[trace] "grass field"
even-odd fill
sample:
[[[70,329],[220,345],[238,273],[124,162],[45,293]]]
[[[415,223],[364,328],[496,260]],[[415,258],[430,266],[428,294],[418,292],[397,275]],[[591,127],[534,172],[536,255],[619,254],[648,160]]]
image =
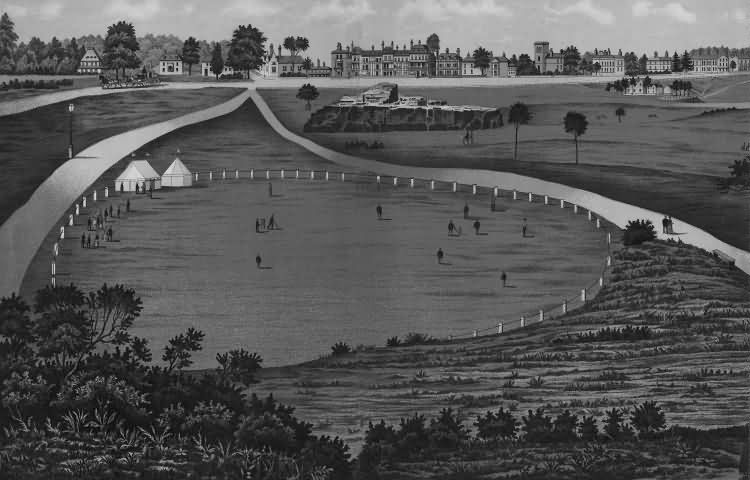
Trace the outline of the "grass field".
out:
[[[630,407],[645,400],[656,400],[665,410],[670,423],[706,428],[735,425],[747,421],[749,373],[747,361],[750,342],[748,276],[696,248],[661,242],[618,251],[609,283],[586,308],[564,317],[503,335],[466,341],[384,349],[386,334],[377,348],[364,348],[352,354],[321,359],[304,365],[262,371],[262,381],[252,391],[273,394],[282,400],[299,406],[297,411],[326,433],[344,436],[350,444],[360,445],[368,422],[384,419],[390,424],[418,412],[435,416],[441,408],[453,407],[468,424],[478,415],[501,406],[519,415],[542,406],[548,414],[557,414],[569,408],[573,414],[600,417],[612,407]],[[621,329],[627,326],[648,327],[650,335],[625,339],[609,336],[603,327]],[[598,335],[578,337],[590,331]]]
[[[66,102],[51,105],[20,114],[0,117],[0,164],[4,172],[0,182],[0,224],[10,216],[56,168],[67,160],[69,120]],[[100,140],[131,129],[165,120],[218,104],[236,95],[240,90],[231,88],[194,91],[140,91],[96,97],[86,97],[75,100],[76,109],[73,122],[75,150],[79,151]]]
[[[719,180],[728,176],[730,163],[743,157],[741,147],[750,137],[743,126],[750,118],[748,110],[720,112],[702,115],[704,110],[667,105],[653,98],[631,98],[605,92],[602,86],[572,85],[483,88],[402,89],[401,95],[424,95],[452,103],[508,108],[515,100],[529,103],[534,119],[519,130],[519,161],[513,161],[513,127],[475,132],[475,145],[461,145],[461,132],[416,132],[305,134],[309,139],[342,152],[346,142],[357,139],[383,142],[385,148],[378,150],[359,150],[358,155],[385,162],[432,167],[469,167],[507,171],[554,181],[596,192],[618,200],[666,213],[707,230],[731,244],[745,249],[750,241],[750,214],[747,195],[735,192],[721,193],[717,185]],[[289,90],[261,90],[262,95],[287,127],[299,134],[309,114]],[[589,120],[588,132],[581,138],[580,166],[574,165],[575,150],[572,136],[564,132],[561,119],[571,110],[583,112]],[[319,107],[353,91],[344,89],[323,89],[315,105]],[[719,90],[745,88],[722,80],[721,86],[705,79],[699,88]],[[621,105],[627,114],[620,123],[614,113]]]
[[[127,284],[143,295],[148,322],[135,327],[134,333],[146,337],[157,350],[171,337],[192,326],[207,332],[206,347],[197,357],[198,368],[212,367],[216,353],[240,347],[259,352],[270,365],[289,364],[316,358],[340,340],[355,344],[377,344],[387,335],[426,330],[437,336],[468,334],[474,329],[491,327],[503,319],[518,320],[518,316],[578,295],[581,288],[598,280],[607,250],[604,234],[583,217],[549,206],[499,199],[497,212],[489,213],[487,193],[476,197],[450,193],[447,184],[431,195],[423,185],[414,190],[347,181],[274,181],[274,197],[269,199],[267,182],[242,180],[219,181],[220,168],[293,168],[337,169],[277,137],[262,120],[251,102],[230,115],[173,133],[144,148],[158,172],[167,167],[179,147],[184,162],[197,172],[215,168],[215,183],[194,188],[159,192],[153,201],[140,197],[133,201],[135,212],[114,223],[116,241],[99,250],[81,250],[79,242],[83,226],[69,230],[62,257],[58,261],[58,282],[73,282],[89,289],[104,282]],[[50,238],[35,259],[21,290],[27,294],[48,280]],[[274,216],[284,230],[255,234],[254,218]],[[461,211],[468,201],[471,215],[480,219],[484,235],[476,236]],[[448,237],[447,225],[450,218],[463,229],[462,237]],[[103,186],[124,167],[124,161],[101,179]],[[375,205],[381,204],[389,221],[376,221]],[[446,251],[445,265],[438,265],[434,256],[439,247]],[[258,253],[270,270],[257,270],[253,260]],[[504,269],[512,286],[502,290],[499,276]],[[529,218],[529,238],[521,238],[523,218]]]

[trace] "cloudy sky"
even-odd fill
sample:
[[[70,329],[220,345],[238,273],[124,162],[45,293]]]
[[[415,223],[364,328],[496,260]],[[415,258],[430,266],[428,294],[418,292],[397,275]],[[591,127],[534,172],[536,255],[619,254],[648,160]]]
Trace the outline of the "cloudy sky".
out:
[[[277,45],[283,37],[291,34],[309,37],[311,45],[308,55],[326,60],[338,40],[347,45],[352,40],[364,47],[393,40],[400,44],[425,39],[432,32],[439,34],[442,49],[459,47],[464,51],[482,45],[496,53],[530,53],[533,40],[548,40],[555,49],[574,43],[581,51],[607,48],[651,54],[655,50],[683,50],[707,45],[750,46],[750,2],[746,0],[638,0],[627,2],[614,0],[202,0],[0,0],[0,11],[7,11],[16,24],[16,31],[24,42],[34,35],[47,40],[56,34],[59,38],[105,32],[106,26],[120,19],[132,20],[138,33],[172,33],[184,38],[191,35],[200,39],[215,40],[229,38],[236,25],[251,23],[265,32],[270,41]]]

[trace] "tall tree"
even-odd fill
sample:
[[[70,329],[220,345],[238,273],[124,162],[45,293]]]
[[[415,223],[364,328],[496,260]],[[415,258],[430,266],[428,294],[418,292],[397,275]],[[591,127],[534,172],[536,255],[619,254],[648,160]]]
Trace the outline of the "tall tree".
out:
[[[645,52],[639,60],[639,73],[645,76],[648,72],[648,58]]]
[[[595,62],[592,67],[595,74],[598,75],[598,74],[601,69],[601,65],[599,62]]]
[[[124,77],[126,68],[137,68],[140,64],[140,60],[135,53],[140,49],[134,26],[130,23],[124,21],[120,21],[108,27],[104,44],[103,59],[103,67],[114,70],[118,79],[120,69]]]
[[[263,65],[264,61],[265,50],[264,45],[267,40],[262,31],[249,24],[246,26],[241,25],[233,32],[233,36],[229,46],[227,64],[237,70],[242,71],[247,73],[247,78],[250,78],[250,71],[258,68]]]
[[[318,98],[319,94],[318,89],[313,85],[308,83],[301,86],[297,93],[296,97],[301,100],[306,101],[306,109],[307,111],[311,110],[311,102]]]
[[[690,55],[687,50],[685,50],[680,60],[680,66],[683,72],[688,72],[692,71],[694,67],[692,59]]]
[[[191,36],[183,43],[182,54],[182,61],[188,65],[189,76],[191,76],[192,70],[192,65],[197,64],[200,60],[200,45],[197,39]]]
[[[222,51],[220,43],[216,42],[213,48],[211,60],[211,72],[215,75],[217,80],[223,71],[224,67],[224,63]]]
[[[514,157],[514,161],[517,160],[518,132],[521,125],[526,125],[531,120],[533,116],[527,105],[521,102],[517,102],[511,106],[509,111],[508,118],[509,123],[514,124],[515,128]]]
[[[289,51],[292,67],[292,72],[295,73],[295,61],[298,51],[298,46],[296,38],[292,36],[289,36],[284,39],[282,46]]]
[[[313,66],[313,63],[310,57],[306,57],[303,62],[302,65],[308,76],[309,76],[309,73]]]
[[[621,118],[626,115],[625,109],[622,107],[618,107],[616,110],[615,114],[618,118],[618,123],[621,123]]]
[[[7,13],[3,13],[0,17],[0,60],[4,57],[11,59],[13,59],[16,48],[16,43],[18,39],[18,35],[14,32],[15,25]]]
[[[682,64],[680,55],[675,51],[675,52],[672,58],[672,71],[675,72],[681,72],[682,70]]]
[[[588,122],[585,115],[581,113],[571,111],[567,113],[564,119],[564,128],[566,133],[573,133],[576,150],[576,166],[579,163],[578,158],[579,149],[578,142],[579,137],[585,134],[588,124]]]
[[[480,68],[482,76],[484,76],[488,67],[489,67],[491,59],[490,52],[480,45],[478,48],[474,50],[473,55],[475,67]]]
[[[60,61],[65,55],[65,50],[62,43],[60,41],[56,36],[53,36],[48,46],[47,57],[50,58],[56,58]]]
[[[578,66],[581,60],[581,56],[576,46],[570,45],[565,49],[563,53],[564,57],[564,68],[567,73],[576,73],[578,69]]]

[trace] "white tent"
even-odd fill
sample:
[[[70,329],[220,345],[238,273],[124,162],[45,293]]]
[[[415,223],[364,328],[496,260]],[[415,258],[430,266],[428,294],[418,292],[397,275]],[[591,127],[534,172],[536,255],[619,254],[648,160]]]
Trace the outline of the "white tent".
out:
[[[161,178],[161,185],[167,187],[188,187],[192,185],[192,175],[190,171],[177,156],[172,163],[164,173]]]
[[[115,187],[116,191],[123,191],[130,192],[136,190],[136,184],[140,191],[148,190],[150,186],[155,190],[161,189],[161,178],[159,175],[146,160],[133,160],[125,170],[115,181]]]

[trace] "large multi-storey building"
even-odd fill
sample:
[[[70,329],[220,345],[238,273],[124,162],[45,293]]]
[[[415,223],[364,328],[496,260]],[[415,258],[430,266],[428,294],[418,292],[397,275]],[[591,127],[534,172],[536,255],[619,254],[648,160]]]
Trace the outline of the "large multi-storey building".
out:
[[[620,54],[615,55],[609,50],[599,50],[592,56],[592,64],[598,64],[599,66],[597,74],[607,76],[623,76],[625,73],[625,65],[624,56]]]
[[[667,51],[664,56],[658,56],[658,52],[654,52],[654,56],[647,59],[647,69],[648,73],[670,73],[672,69],[672,59]]]
[[[534,55],[533,60],[538,72],[542,74],[551,73],[562,73],[564,70],[564,56],[562,52],[556,53],[551,49],[548,41],[538,41],[534,43]]]
[[[374,44],[369,50],[362,49],[352,43],[344,49],[339,42],[336,49],[331,52],[331,60],[332,76],[346,78],[358,76],[373,77],[399,77],[408,76],[421,77],[438,75],[439,39],[433,34],[430,38],[430,46],[420,40],[415,44],[412,39],[408,48],[405,44],[402,49],[392,43],[388,47],[383,40],[380,49],[376,49]],[[447,67],[448,64],[460,63],[443,59],[443,71],[451,71],[445,76],[451,76],[459,66]]]
[[[438,54],[436,60],[436,75],[439,77],[461,77],[461,67],[462,59],[460,53],[460,47],[455,53],[451,53],[447,47],[444,53]]]
[[[77,69],[77,73],[82,74],[102,74],[102,63],[101,58],[95,48],[87,48],[83,56],[80,61]]]

